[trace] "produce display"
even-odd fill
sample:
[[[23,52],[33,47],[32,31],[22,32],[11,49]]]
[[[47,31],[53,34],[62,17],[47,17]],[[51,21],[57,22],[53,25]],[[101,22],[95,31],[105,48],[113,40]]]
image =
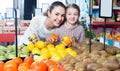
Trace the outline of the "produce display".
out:
[[[9,71],[7,70],[16,71],[120,71],[120,49],[116,47],[105,45],[105,49],[103,44],[97,41],[93,40],[92,39],[91,48],[91,52],[89,52],[89,40],[87,37],[85,41],[81,42],[78,43],[75,37],[69,38],[69,36],[66,36],[62,38],[62,41],[66,43],[52,44],[46,44],[45,41],[42,41],[40,40],[35,43],[30,42],[27,46],[23,45],[19,46],[18,49],[18,57],[15,56],[15,47],[14,45],[10,45],[6,47],[2,46],[0,46],[0,71]],[[57,39],[55,38],[59,36],[57,35],[52,35],[53,39]],[[70,46],[65,47],[67,46],[65,45],[69,42],[70,42]],[[33,40],[34,38],[36,36],[33,36]],[[20,58],[23,57],[25,58]],[[6,60],[8,61],[3,61]]]
[[[36,62],[37,61],[38,61],[42,59],[51,59],[57,62],[61,59],[64,58],[65,55],[69,54],[73,56],[76,56],[77,54],[78,53],[71,48],[70,47],[66,48],[64,44],[61,43],[56,45],[52,44],[45,44],[45,42],[43,41],[38,41],[34,44],[35,43],[29,43],[27,46],[27,48],[33,56],[35,55],[39,55],[34,58]]]
[[[0,71],[65,71],[63,67],[62,69],[62,66],[58,63],[52,60],[48,60],[44,59],[39,61],[34,61],[34,59],[30,56],[25,57],[24,59],[22,59],[19,57],[15,57],[10,60],[6,62],[2,62],[1,60],[0,65]]]
[[[15,57],[16,57],[16,52],[15,45],[8,45],[7,47],[3,46],[0,46],[0,61],[5,60],[3,61],[11,59]],[[29,51],[27,50],[25,45],[20,45],[18,48],[18,56],[21,57],[25,57],[30,55]]]
[[[91,50],[93,51],[89,52],[89,41],[87,38],[86,41],[80,43],[76,43],[75,40],[75,38],[73,38],[73,42],[74,41],[72,45],[72,49],[73,49],[79,54],[75,57],[71,56],[72,55],[67,55],[62,59],[59,61],[60,63],[66,71],[120,71],[120,49],[116,47],[113,47],[106,45],[106,49],[104,51],[104,46],[103,44],[98,42],[99,41],[92,41]]]

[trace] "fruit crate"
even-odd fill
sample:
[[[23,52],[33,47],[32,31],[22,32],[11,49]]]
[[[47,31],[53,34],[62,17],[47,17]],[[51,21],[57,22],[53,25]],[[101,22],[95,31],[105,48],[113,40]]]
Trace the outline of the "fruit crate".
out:
[[[110,46],[114,46],[120,48],[120,42],[118,41],[107,38],[106,37],[105,44],[106,44]],[[101,42],[99,43],[104,43],[104,37],[100,37],[97,39]]]

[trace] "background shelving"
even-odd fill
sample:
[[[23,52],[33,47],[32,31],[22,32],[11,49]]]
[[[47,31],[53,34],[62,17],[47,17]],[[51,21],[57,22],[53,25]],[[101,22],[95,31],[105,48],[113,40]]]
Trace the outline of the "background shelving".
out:
[[[119,4],[120,0],[113,0],[113,14],[112,18],[107,18],[107,22],[120,22],[119,18],[120,20],[120,5]],[[104,22],[104,19],[99,17],[99,1],[101,0],[93,0],[93,17],[92,21],[99,21],[102,22],[100,21]],[[117,19],[118,17],[119,19]]]
[[[92,27],[92,32],[94,32],[98,38],[102,37],[103,40],[103,36],[106,32],[106,35],[105,35],[107,43],[109,42],[107,40],[109,39],[113,41],[113,46],[115,46],[120,47],[120,44],[120,43],[119,44],[119,45],[116,45],[116,41],[117,42],[120,42],[120,37],[119,34],[120,36],[120,31],[119,33],[120,29],[120,0],[113,0],[113,11],[112,18],[106,18],[107,21],[105,24],[105,18],[104,20],[104,18],[100,18],[99,15],[99,1],[101,0],[92,0],[94,1],[93,4],[93,9],[92,20],[91,29]],[[103,27],[105,26],[103,25],[106,24],[105,28],[106,30],[104,34],[104,28]],[[103,44],[103,41],[102,42]]]

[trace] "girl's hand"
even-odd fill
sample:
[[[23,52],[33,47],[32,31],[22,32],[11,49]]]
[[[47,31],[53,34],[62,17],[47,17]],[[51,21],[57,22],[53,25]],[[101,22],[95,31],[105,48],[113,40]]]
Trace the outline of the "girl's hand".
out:
[[[61,40],[61,44],[62,43],[66,46],[71,46],[72,44],[73,43],[68,44]]]
[[[62,43],[66,46],[71,46],[72,45],[72,41],[70,37],[68,36],[63,36],[61,40],[61,44]]]

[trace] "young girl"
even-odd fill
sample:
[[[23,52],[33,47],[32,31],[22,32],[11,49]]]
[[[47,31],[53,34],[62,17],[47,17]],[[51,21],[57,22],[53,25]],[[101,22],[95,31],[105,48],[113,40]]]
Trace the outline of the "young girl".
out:
[[[65,13],[65,8],[66,8],[64,4],[63,3],[59,1],[54,1],[56,2],[53,2],[46,13],[46,14],[38,16],[35,17],[31,20],[30,25],[25,32],[23,36],[20,40],[19,45],[24,44],[28,44],[30,41],[34,43],[35,42],[37,41],[31,40],[31,38],[30,36],[33,34],[34,34],[38,37],[35,39],[42,40],[44,41],[46,37],[52,34],[55,28],[59,27],[63,22],[64,21]]]
[[[59,27],[61,28],[56,29],[54,33],[58,34],[59,36],[59,40],[57,41],[61,41],[61,39],[65,36],[69,36],[71,39],[73,36],[77,38],[78,42],[83,42],[81,41],[85,40],[85,36],[84,29],[82,25],[80,25],[79,21],[80,11],[79,7],[75,4],[71,4],[67,6],[66,11],[66,19],[65,23],[61,26]]]

